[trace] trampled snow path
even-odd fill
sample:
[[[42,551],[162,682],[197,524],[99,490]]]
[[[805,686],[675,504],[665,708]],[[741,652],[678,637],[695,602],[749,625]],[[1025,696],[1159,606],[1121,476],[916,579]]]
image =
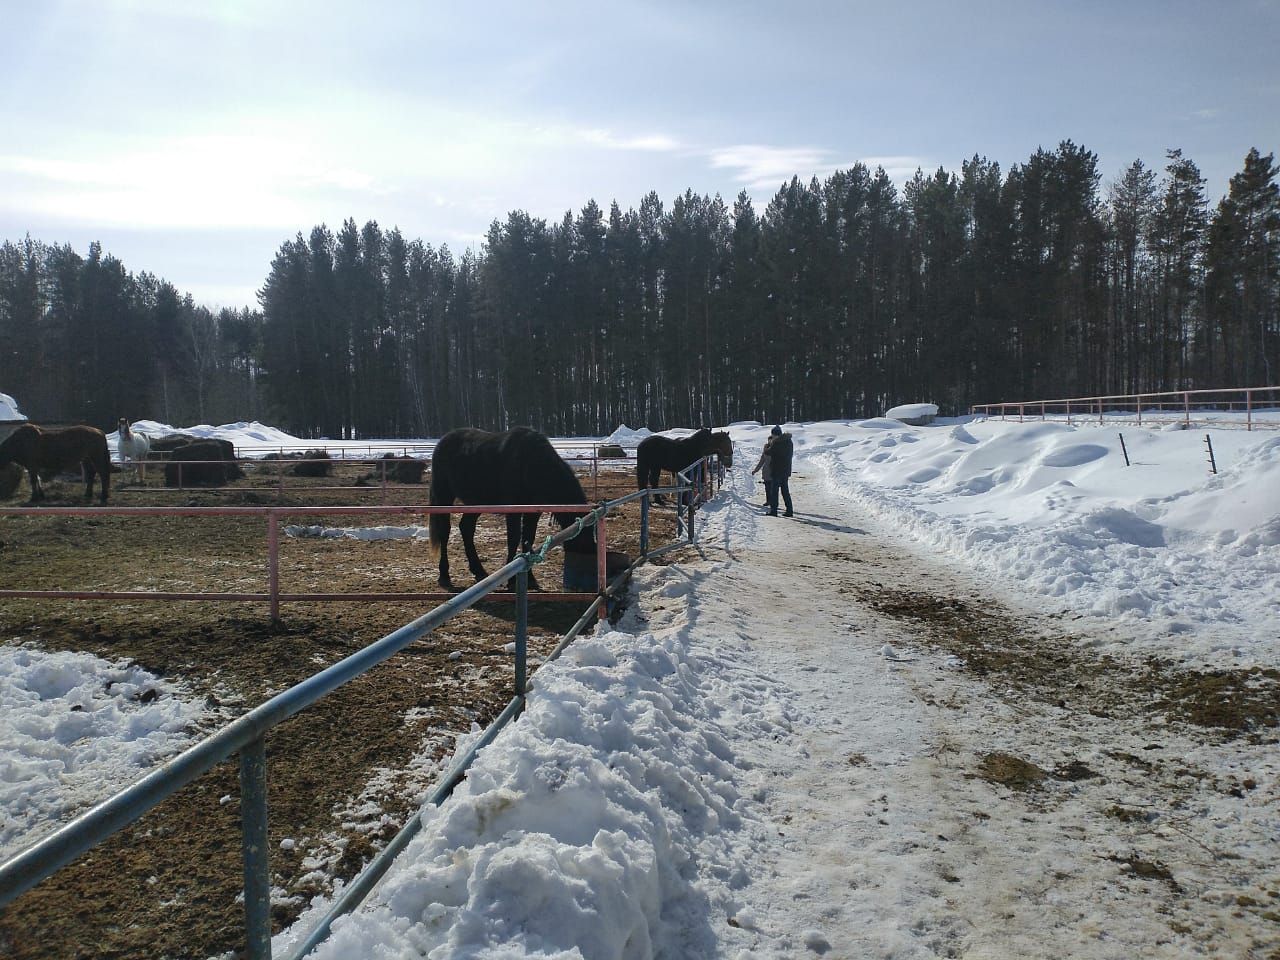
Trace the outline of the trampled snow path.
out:
[[[769,837],[755,842],[744,868],[752,883],[725,895],[732,908],[721,938],[725,955],[794,957],[809,950],[835,957],[1107,957],[1260,956],[1280,944],[1280,926],[1260,914],[1275,909],[1280,883],[1276,852],[1275,749],[1167,727],[1160,716],[1098,717],[1068,689],[1056,703],[1010,697],[996,674],[977,681],[953,658],[915,642],[904,626],[859,601],[855,591],[883,588],[981,600],[975,585],[930,564],[884,531],[851,525],[849,505],[800,477],[794,484],[799,515],[793,519],[763,517],[730,488],[725,502],[710,511],[706,556],[715,565],[689,600],[693,610],[647,608],[648,630],[688,629],[693,636],[735,635],[752,654],[739,679],[744,710],[758,688],[758,709],[787,716],[792,736],[731,742],[743,776],[740,792],[757,797]],[[1051,778],[1032,790],[1011,789],[977,775],[990,755],[1021,757],[1043,769],[1096,774],[1083,779]],[[677,567],[640,592],[642,610],[662,578],[681,575]],[[1103,669],[1080,650],[1082,670]]]

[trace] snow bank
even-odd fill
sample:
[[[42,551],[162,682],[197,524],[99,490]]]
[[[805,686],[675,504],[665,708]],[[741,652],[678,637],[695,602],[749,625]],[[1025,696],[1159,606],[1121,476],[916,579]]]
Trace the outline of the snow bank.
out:
[[[940,553],[1004,582],[1008,593],[1078,613],[1128,622],[1127,633],[1162,654],[1178,657],[1280,664],[1280,462],[1280,435],[1219,429],[1211,433],[1219,472],[1210,474],[1203,433],[1122,427],[1131,464],[1126,466],[1115,426],[1036,422],[977,421],[965,418],[917,428],[892,420],[813,424],[797,429],[797,453],[833,490]]]
[[[108,797],[193,741],[193,725],[205,715],[204,706],[183,699],[179,690],[138,667],[82,653],[40,651],[29,647],[0,647],[0,861],[30,845],[90,805]]]
[[[10,396],[6,394],[0,393],[0,422],[5,421],[19,421],[28,419],[19,411],[16,401]]]
[[[434,958],[515,956],[625,958],[708,955],[716,940],[706,925],[708,893],[697,880],[699,867],[745,886],[733,843],[749,818],[735,784],[736,771],[727,744],[725,703],[715,703],[716,672],[697,662],[683,639],[611,633],[573,643],[563,658],[538,670],[525,715],[482,752],[459,790],[440,808],[424,810],[424,827],[362,910],[341,921],[314,957]],[[769,720],[757,717],[745,725],[766,738],[779,732]],[[277,938],[277,951],[291,943],[288,932]]]

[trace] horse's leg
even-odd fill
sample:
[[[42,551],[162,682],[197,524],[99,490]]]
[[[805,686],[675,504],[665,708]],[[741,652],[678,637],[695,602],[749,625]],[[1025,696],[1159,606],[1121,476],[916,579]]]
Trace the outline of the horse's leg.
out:
[[[82,470],[82,475],[85,482],[85,500],[88,501],[92,499],[95,474],[95,469],[92,460],[87,459],[81,462]],[[105,480],[103,485],[105,489]]]
[[[521,543],[524,553],[532,550],[540,514],[536,513],[528,513],[521,515]],[[528,570],[528,589],[537,590],[541,589],[534,576],[533,569]]]
[[[28,467],[27,469],[30,487],[31,487],[31,501],[36,502],[44,499],[44,494],[37,469],[33,467]]]
[[[469,513],[463,515],[459,523],[459,527],[470,571],[477,581],[484,579],[487,574],[479,558],[474,542],[475,529],[479,518],[479,514]]]
[[[448,542],[450,531],[450,516],[446,514],[431,515],[429,522],[432,528],[432,539],[438,538],[439,558],[439,566],[438,585],[444,590],[452,592],[456,590],[450,578],[448,556]]]

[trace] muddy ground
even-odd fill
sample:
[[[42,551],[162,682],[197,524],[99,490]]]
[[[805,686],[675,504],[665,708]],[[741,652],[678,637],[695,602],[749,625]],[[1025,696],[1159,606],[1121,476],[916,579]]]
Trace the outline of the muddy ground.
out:
[[[512,604],[497,600],[469,611],[273,731],[267,745],[274,930],[290,924],[314,895],[329,892],[335,878],[349,879],[399,828],[431,785],[457,736],[494,718],[512,696]],[[234,950],[244,941],[237,763],[233,758],[165,801],[131,826],[35,887],[0,914],[0,956],[21,960],[81,958],[204,958]],[[265,604],[227,602],[5,600],[0,605],[2,641],[131,660],[207,702],[211,712],[201,735],[421,615],[434,604],[396,602],[283,604],[281,622],[272,624]],[[259,517],[52,517],[0,519],[0,586],[11,589],[261,592],[266,589],[266,523]],[[289,522],[335,526],[425,523],[425,517],[327,519],[305,514],[306,505],[425,503],[426,486],[329,490],[324,487],[355,484],[370,467],[341,463],[332,478],[280,478],[278,467],[257,468],[227,491],[165,491],[155,469],[144,483],[116,474],[111,505],[287,505],[305,508]],[[282,538],[280,576],[282,592],[421,592],[435,589],[436,570],[423,541]],[[530,610],[530,658],[546,653],[581,614],[581,605],[536,600]],[[640,510],[634,504],[608,522],[609,548],[636,555]],[[634,490],[633,474],[619,470],[582,478],[590,500],[605,500]],[[506,546],[503,521],[489,516],[480,521],[478,547],[490,571],[501,564]],[[675,539],[674,512],[663,508],[650,515],[654,545]],[[53,483],[48,504],[81,506],[79,483]],[[449,543],[453,577],[460,586],[471,583],[456,529]],[[544,588],[558,587],[562,569],[554,557],[537,570]],[[21,506],[27,495],[26,482],[4,506]],[[551,531],[544,516],[538,536]]]

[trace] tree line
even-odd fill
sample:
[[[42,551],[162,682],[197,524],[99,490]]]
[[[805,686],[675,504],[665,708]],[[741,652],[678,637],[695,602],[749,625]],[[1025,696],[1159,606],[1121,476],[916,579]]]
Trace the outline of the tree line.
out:
[[[1197,164],[1171,149],[1160,172],[1137,160],[1104,189],[1095,153],[1066,140],[1007,171],[977,155],[955,171],[918,172],[900,190],[885,173],[859,164],[820,180],[786,182],[760,212],[744,191],[732,203],[687,191],[668,206],[652,191],[633,209],[588,203],[551,224],[518,210],[491,224],[481,251],[460,254],[350,219],[335,233],[322,224],[281,244],[259,293],[259,309],[212,313],[148,272],[135,276],[94,244],[87,255],[26,239],[0,246],[0,387],[40,417],[112,424],[119,415],[178,423],[266,419],[302,436],[430,436],[462,424],[498,428],[527,423],[554,435],[601,435],[621,424],[652,427],[875,416],[899,402],[931,401],[954,413],[974,402],[1272,384],[1280,373],[1280,189],[1273,155],[1252,150],[1212,211]]]

